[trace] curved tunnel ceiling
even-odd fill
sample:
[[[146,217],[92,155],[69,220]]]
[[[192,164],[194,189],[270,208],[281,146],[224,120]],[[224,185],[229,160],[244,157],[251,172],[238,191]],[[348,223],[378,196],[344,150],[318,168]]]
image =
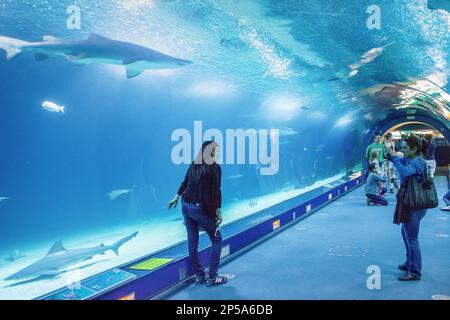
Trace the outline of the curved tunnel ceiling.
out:
[[[450,88],[448,80],[450,74],[449,59],[450,16],[447,2],[438,0],[375,1],[379,12],[379,27],[369,29],[368,23],[373,18],[373,1],[364,0],[348,1],[325,0],[197,1],[174,0],[170,1],[145,0],[133,1],[115,0],[112,4],[94,3],[84,0],[79,3],[90,10],[83,18],[83,27],[77,31],[60,28],[61,18],[45,3],[34,4],[32,14],[22,16],[21,29],[29,34],[29,40],[39,38],[52,29],[57,37],[83,38],[90,32],[143,44],[162,51],[194,61],[195,67],[191,68],[188,75],[177,76],[179,83],[197,83],[197,87],[189,88],[197,95],[210,95],[219,99],[227,99],[240,90],[257,93],[267,93],[262,105],[273,97],[280,104],[294,105],[293,110],[280,110],[287,113],[286,117],[272,117],[271,122],[289,122],[290,126],[300,125],[304,119],[328,118],[337,123],[348,123],[368,129],[387,118],[413,108],[428,114],[447,124],[450,118],[450,96],[446,93]],[[3,21],[2,34],[12,35],[18,27],[14,8],[0,12]],[[26,1],[18,1],[14,4],[21,13],[31,5]],[[244,114],[254,113],[254,106],[241,109]],[[36,17],[42,22],[38,25],[34,24]],[[299,111],[310,111],[307,116]],[[261,108],[261,114],[268,110]]]

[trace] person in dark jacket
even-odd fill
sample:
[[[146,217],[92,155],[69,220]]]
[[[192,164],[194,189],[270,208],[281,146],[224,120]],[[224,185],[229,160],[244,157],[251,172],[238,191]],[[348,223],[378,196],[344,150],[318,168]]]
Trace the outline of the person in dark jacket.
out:
[[[176,207],[181,196],[182,198],[182,212],[188,235],[188,247],[190,260],[195,270],[198,282],[202,284],[206,283],[209,287],[223,284],[227,282],[227,278],[218,275],[218,270],[222,246],[222,238],[219,226],[222,222],[221,209],[222,196],[221,195],[221,168],[217,161],[220,152],[218,144],[212,141],[208,141],[203,143],[202,147],[193,163],[189,167],[184,180],[181,184],[176,196],[168,203],[169,209]],[[199,260],[198,254],[199,236],[199,230],[200,226],[204,229],[210,238],[212,245],[211,259],[207,278],[204,269]]]
[[[406,249],[406,263],[399,265],[399,269],[405,271],[405,275],[399,278],[400,281],[409,281],[420,280],[421,276],[422,262],[421,251],[419,241],[419,235],[420,223],[422,219],[426,214],[427,209],[417,209],[409,210],[403,207],[398,197],[396,211],[394,218],[394,223],[398,224],[402,224],[401,232]],[[402,150],[404,154],[405,158],[400,158],[396,156],[393,150],[388,151],[390,159],[393,163],[400,176],[400,182],[402,187],[406,186],[409,179],[417,179],[421,181],[425,178],[426,164],[421,155],[426,155],[428,148],[425,141],[415,136],[410,136],[403,141]]]

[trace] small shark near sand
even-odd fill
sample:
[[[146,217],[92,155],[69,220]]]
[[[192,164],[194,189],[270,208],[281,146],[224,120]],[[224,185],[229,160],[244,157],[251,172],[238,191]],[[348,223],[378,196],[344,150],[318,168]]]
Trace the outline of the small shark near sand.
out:
[[[62,241],[58,241],[52,246],[47,255],[34,263],[11,275],[3,280],[16,280],[34,278],[42,276],[56,276],[72,265],[88,260],[99,254],[104,255],[106,251],[111,250],[117,255],[119,255],[119,248],[125,243],[137,236],[138,232],[134,232],[133,234],[125,237],[111,245],[105,246],[103,243],[95,247],[74,249],[72,250],[68,250],[64,248]]]
[[[79,64],[84,64],[101,63],[119,65],[125,66],[127,73],[127,78],[133,78],[148,70],[172,69],[190,65],[192,61],[176,58],[146,47],[127,42],[110,39],[96,34],[91,34],[87,40],[62,40],[48,35],[43,37],[43,41],[37,42],[30,42],[8,37],[0,36],[0,48],[6,52],[6,58],[11,59],[23,52],[33,52],[37,61],[42,61],[52,56],[62,56],[74,63]]]

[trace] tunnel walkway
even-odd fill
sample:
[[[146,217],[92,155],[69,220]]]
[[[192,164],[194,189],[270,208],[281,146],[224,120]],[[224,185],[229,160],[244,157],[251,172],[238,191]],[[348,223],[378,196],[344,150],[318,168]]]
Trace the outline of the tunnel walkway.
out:
[[[220,274],[234,274],[235,278],[224,286],[211,288],[196,284],[191,284],[164,298],[173,299],[294,299],[430,299],[437,294],[450,295],[450,214],[436,209],[430,210],[422,222],[420,236],[423,259],[423,275],[421,281],[404,283],[396,279],[402,272],[396,268],[398,264],[404,262],[405,250],[400,231],[400,227],[391,223],[395,204],[395,196],[388,193],[389,207],[367,207],[362,186],[301,221],[227,263],[222,266]],[[381,288],[369,290],[367,286],[368,273],[367,268],[372,265],[379,266],[381,273]],[[441,200],[447,189],[446,177],[439,176],[435,182]]]

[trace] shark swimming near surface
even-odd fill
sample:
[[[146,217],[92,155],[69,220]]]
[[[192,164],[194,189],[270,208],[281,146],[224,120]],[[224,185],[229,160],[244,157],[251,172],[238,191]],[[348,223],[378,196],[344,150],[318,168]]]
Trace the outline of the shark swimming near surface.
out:
[[[34,263],[15,273],[5,278],[4,280],[16,280],[40,277],[41,276],[55,276],[63,272],[67,268],[73,265],[90,259],[99,254],[104,255],[106,251],[111,250],[117,255],[119,255],[119,248],[125,243],[137,236],[138,232],[134,232],[134,233],[121,239],[112,245],[105,246],[103,243],[95,247],[74,249],[72,250],[68,250],[64,248],[62,241],[58,241],[52,246],[47,255]]]
[[[133,78],[148,70],[173,69],[178,68],[192,64],[192,61],[176,58],[146,47],[128,42],[115,40],[95,34],[91,34],[87,40],[63,40],[47,35],[43,37],[43,41],[36,42],[32,42],[1,36],[0,37],[0,48],[6,52],[6,59],[11,59],[23,52],[29,52],[34,53],[37,61],[42,61],[52,56],[62,56],[74,63],[81,64],[103,63],[107,64],[122,65],[126,67],[127,78]]]

